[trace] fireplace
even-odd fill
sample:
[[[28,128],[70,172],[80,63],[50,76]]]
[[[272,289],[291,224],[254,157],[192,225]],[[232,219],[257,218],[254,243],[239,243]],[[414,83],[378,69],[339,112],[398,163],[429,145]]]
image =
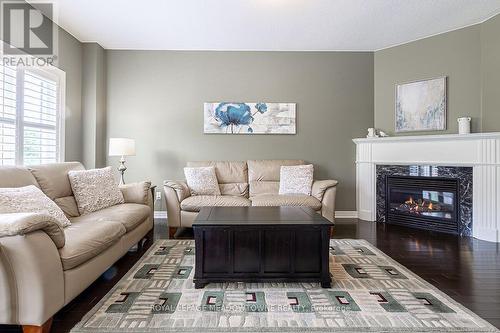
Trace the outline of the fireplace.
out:
[[[440,166],[422,165],[376,165],[376,218],[377,222],[396,224],[405,226],[468,236],[472,235],[473,197],[473,171],[471,167]]]
[[[469,135],[447,134],[398,136],[380,138],[360,138],[352,140],[356,145],[356,191],[357,213],[360,220],[386,222],[386,176],[427,176],[459,179],[459,222],[459,235],[470,236],[483,240],[500,243],[500,132],[493,133],[474,133]]]
[[[455,179],[432,177],[392,176],[387,176],[386,183],[387,192],[386,195],[386,223],[396,224],[431,230],[457,234],[459,233],[458,222],[460,217],[459,202],[459,180]]]

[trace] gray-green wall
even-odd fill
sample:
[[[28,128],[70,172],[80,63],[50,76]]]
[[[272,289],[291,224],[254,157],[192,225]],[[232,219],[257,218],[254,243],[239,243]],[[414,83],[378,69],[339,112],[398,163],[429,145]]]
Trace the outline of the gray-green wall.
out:
[[[481,25],[481,57],[482,89],[482,129],[486,132],[500,130],[500,15],[496,16]]]
[[[82,68],[82,107],[83,111],[82,124],[82,140],[83,146],[82,161],[86,168],[105,167],[106,159],[106,61],[105,56],[106,52],[98,43],[83,43]]]
[[[58,52],[57,67],[66,72],[66,92],[65,101],[66,105],[65,114],[65,161],[82,161],[82,151],[83,147],[82,142],[82,43],[61,28],[58,31]]]
[[[137,156],[127,158],[127,182],[146,178],[161,186],[164,179],[183,179],[183,168],[188,160],[229,160],[298,158],[314,163],[316,178],[334,178],[340,181],[337,200],[338,210],[355,210],[355,147],[351,140],[365,134],[365,129],[373,125],[373,53],[335,52],[187,52],[165,51],[117,51],[107,50],[107,137],[130,137],[136,140]],[[203,103],[210,101],[246,101],[297,102],[297,135],[203,135]],[[117,159],[108,159],[108,164],[116,165]]]
[[[98,43],[82,43],[62,28],[58,28],[58,50],[56,66],[66,72],[65,121],[65,161],[81,161],[88,168],[100,167],[105,166],[106,160],[106,67],[105,51]]]
[[[395,122],[395,86],[400,83],[444,76],[448,76],[448,85],[447,130],[433,133],[458,133],[457,117],[472,116],[472,132],[496,131],[500,129],[500,16],[496,16],[484,23],[427,38],[406,44],[375,52],[374,61],[374,76],[375,80],[374,89],[374,115],[375,127],[380,128],[390,134],[394,134]],[[414,132],[401,135],[430,134],[425,132]]]

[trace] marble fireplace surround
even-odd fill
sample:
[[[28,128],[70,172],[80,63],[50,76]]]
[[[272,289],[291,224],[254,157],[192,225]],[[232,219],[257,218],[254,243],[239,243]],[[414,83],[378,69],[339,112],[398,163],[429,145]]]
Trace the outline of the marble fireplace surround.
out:
[[[353,140],[356,145],[356,172],[357,204],[358,217],[363,220],[372,221],[377,221],[377,165],[406,166],[416,165],[427,166],[458,167],[472,167],[473,188],[472,201],[472,236],[479,239],[495,242],[500,242],[500,132],[494,133],[481,133],[465,135],[437,135],[403,136],[383,138],[361,138]]]
[[[460,179],[458,192],[460,218],[458,222],[458,234],[465,236],[472,236],[472,220],[473,178],[473,169],[469,167],[430,166],[376,165],[376,174],[377,175],[376,184],[377,194],[376,199],[377,211],[376,222],[386,222],[386,190],[387,192],[386,176],[431,177],[437,177],[451,179]]]

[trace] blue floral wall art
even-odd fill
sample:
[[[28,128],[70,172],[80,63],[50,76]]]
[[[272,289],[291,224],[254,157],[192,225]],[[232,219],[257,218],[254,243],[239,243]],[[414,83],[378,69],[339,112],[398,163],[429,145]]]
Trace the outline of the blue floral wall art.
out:
[[[254,103],[244,102],[211,102],[209,103],[204,103],[204,133],[215,134],[296,134],[296,103],[270,103],[260,102]]]

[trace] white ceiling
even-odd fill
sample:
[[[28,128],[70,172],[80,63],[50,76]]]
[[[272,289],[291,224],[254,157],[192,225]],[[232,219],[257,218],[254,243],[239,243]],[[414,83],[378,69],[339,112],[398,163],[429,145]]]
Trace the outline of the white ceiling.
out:
[[[481,22],[500,12],[500,0],[55,0],[59,13],[59,24],[82,42],[96,42],[108,49],[189,50],[347,50],[373,51]]]

